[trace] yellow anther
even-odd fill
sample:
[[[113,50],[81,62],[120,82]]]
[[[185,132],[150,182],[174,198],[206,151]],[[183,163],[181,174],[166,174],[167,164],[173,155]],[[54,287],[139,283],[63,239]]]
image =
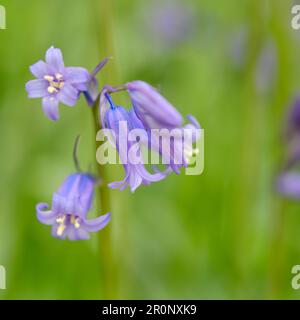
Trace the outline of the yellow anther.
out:
[[[66,226],[64,222],[65,222],[66,218],[66,216],[65,215],[61,215],[56,218],[56,221],[59,225],[57,229],[57,232],[56,232],[58,236],[62,236],[63,233],[66,228]]]
[[[58,236],[62,236],[63,233],[66,228],[66,225],[64,224],[60,224],[57,230],[57,234]]]
[[[70,220],[72,224],[73,224],[76,229],[79,229],[80,227],[80,222],[79,224],[80,218],[78,217],[76,217],[73,215],[72,214]]]
[[[64,223],[64,222],[66,218],[66,216],[65,215],[61,215],[56,218],[56,222],[60,224]]]
[[[64,82],[63,81],[58,83],[60,84],[58,86],[60,90],[64,85]]]
[[[50,85],[47,89],[48,93],[50,93],[50,94],[58,92],[58,91],[55,87],[51,86]]]
[[[56,82],[52,81],[54,82],[50,82],[50,86],[52,86],[52,87],[60,89],[64,86],[64,82]]]
[[[74,225],[76,229],[79,229],[80,227],[79,218],[77,218],[75,224]]]
[[[49,75],[45,75],[44,78],[46,80],[50,82],[54,80],[54,77]]]

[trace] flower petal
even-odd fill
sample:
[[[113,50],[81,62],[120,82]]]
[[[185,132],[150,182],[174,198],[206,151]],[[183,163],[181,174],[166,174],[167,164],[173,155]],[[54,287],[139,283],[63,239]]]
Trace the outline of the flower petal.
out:
[[[181,114],[172,106],[170,102],[166,99],[153,87],[147,83],[143,81],[134,81],[126,84],[133,104],[134,109],[137,115],[143,123],[147,128],[172,128],[181,127],[183,120]]]
[[[36,205],[37,216],[38,220],[42,223],[47,225],[51,225],[55,222],[56,214],[56,213],[50,210],[48,210],[49,208],[48,204],[44,203],[40,203]]]
[[[191,115],[188,115],[187,118],[189,122],[189,123],[184,126],[184,130],[185,129],[191,130],[191,141],[194,142],[200,139],[201,137],[201,130],[200,132],[201,127],[199,123],[195,117]]]
[[[130,171],[129,165],[123,165],[125,170],[126,175],[125,175],[124,179],[120,181],[116,181],[108,184],[108,187],[112,189],[118,189],[123,190],[129,185]]]
[[[136,168],[139,175],[144,179],[150,182],[155,182],[163,180],[165,177],[166,179],[166,174],[165,174],[161,172],[157,172],[152,174],[153,173],[148,172],[143,164],[139,164],[141,165],[136,165]]]
[[[109,223],[111,215],[111,213],[107,213],[107,214],[101,216],[95,219],[89,220],[84,221],[83,226],[86,231],[91,232],[96,232],[103,228]]]
[[[32,74],[36,77],[41,79],[46,75],[48,74],[49,70],[49,69],[47,65],[44,61],[40,60],[34,64],[30,66],[30,70]]]
[[[110,58],[106,58],[99,63],[95,68],[92,73],[91,77],[93,78],[96,77],[96,76],[99,72],[107,63],[111,58],[109,57]]]
[[[92,106],[95,102],[99,94],[98,86],[98,82],[96,78],[93,78],[88,82],[87,87],[84,93],[86,99],[89,106]],[[76,85],[76,89],[81,90],[82,90],[82,88],[78,88]]]
[[[61,102],[68,106],[74,106],[76,103],[78,99],[78,92],[71,84],[65,83],[65,84],[58,94],[57,96],[60,102]]]
[[[50,65],[56,72],[62,72],[64,68],[64,63],[62,53],[60,49],[54,48],[53,46],[47,50],[46,55],[46,63]]]
[[[89,235],[88,231],[83,228],[78,228],[80,229],[75,229],[75,238],[72,240],[86,240],[90,239],[90,235]],[[69,237],[71,241],[70,234],[69,236]]]
[[[142,184],[143,180],[142,178],[137,171],[136,168],[137,164],[136,166],[131,166],[129,181],[131,192],[134,193],[138,187]]]
[[[89,81],[90,77],[89,72],[85,69],[81,67],[69,67],[65,68],[65,80],[67,81],[71,84],[78,83],[85,83]]]
[[[59,226],[58,224],[54,224],[52,228],[52,229],[51,233],[53,237],[58,238],[62,240],[65,240],[69,232],[69,230],[70,226],[67,226],[65,230],[64,230],[60,236],[59,236],[57,231],[58,231]]]
[[[281,175],[278,180],[277,184],[279,192],[286,196],[297,199],[300,199],[300,174],[291,172],[292,173],[286,173]]]
[[[27,82],[26,85],[26,90],[28,93],[28,97],[31,98],[39,98],[47,96],[48,94],[47,90],[48,86],[48,82],[45,80],[35,79],[37,80],[32,80]]]
[[[59,119],[59,111],[58,106],[59,102],[58,102],[57,98],[53,97],[45,97],[42,102],[43,110],[43,111],[47,117],[51,120],[55,121]]]

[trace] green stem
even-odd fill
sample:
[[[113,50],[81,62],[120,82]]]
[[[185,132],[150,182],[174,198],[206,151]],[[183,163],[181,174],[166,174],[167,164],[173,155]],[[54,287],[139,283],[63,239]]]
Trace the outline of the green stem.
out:
[[[102,230],[99,234],[99,244],[103,276],[102,275],[103,283],[103,299],[114,299],[116,294],[115,277],[114,266],[113,253],[112,238],[111,231],[112,229],[110,224]],[[97,170],[97,174],[101,180],[101,184],[98,188],[98,197],[100,204],[101,212],[106,213],[111,212],[109,190],[107,186],[107,176],[106,169],[104,165],[100,165],[96,162]],[[99,116],[99,100],[98,98],[92,109],[95,133],[95,138],[97,133],[101,128]],[[100,144],[101,143],[95,143],[96,151]]]
[[[104,299],[115,299],[117,295],[117,273],[116,266],[113,255],[112,238],[112,226],[110,224],[100,232],[99,244],[103,274],[103,281]],[[112,2],[111,0],[102,1],[92,0],[95,17],[95,25],[97,41],[101,55],[107,57],[114,57],[114,52],[112,28],[113,17]],[[106,213],[111,211],[110,203],[109,190],[107,187],[107,176],[106,167],[97,163],[97,172],[102,182],[98,189],[98,196],[101,206],[102,212]],[[104,70],[101,74],[101,84],[113,84],[117,83],[115,64],[110,64],[108,73]],[[95,132],[95,138],[97,133],[101,129],[101,125],[99,117],[99,98],[93,106],[93,117]],[[96,143],[96,149],[99,147],[100,143]]]

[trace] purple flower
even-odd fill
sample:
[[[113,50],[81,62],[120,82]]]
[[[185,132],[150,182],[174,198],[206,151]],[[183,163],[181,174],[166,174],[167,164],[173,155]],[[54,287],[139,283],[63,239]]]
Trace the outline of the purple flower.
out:
[[[126,86],[132,101],[133,107],[137,115],[147,130],[148,129],[167,128],[169,129],[181,127],[183,123],[183,119],[181,115],[159,92],[153,87],[147,83],[142,81],[135,81],[129,82]]]
[[[122,190],[129,186],[133,193],[141,184],[148,185],[154,182],[160,181],[166,177],[165,174],[158,172],[152,174],[146,169],[143,162],[141,152],[140,155],[140,159],[139,163],[133,163],[129,161],[128,153],[134,142],[132,142],[120,134],[120,123],[124,122],[129,130],[138,129],[142,129],[143,127],[141,123],[136,117],[134,111],[132,110],[128,112],[123,107],[115,105],[112,100],[106,89],[104,89],[100,98],[100,106],[103,128],[112,130],[113,136],[113,142],[116,147],[125,170],[125,178],[121,181],[114,182],[109,184],[109,188],[118,188]]]
[[[299,199],[300,199],[300,174],[295,172],[290,172],[288,173],[283,173],[279,178],[277,183],[278,191],[285,196],[292,198]]]
[[[126,84],[127,88],[132,101],[133,107],[137,117],[145,128],[146,130],[157,129],[168,129],[166,136],[160,133],[159,136],[155,137],[155,131],[151,141],[151,148],[160,154],[165,163],[169,163],[168,172],[170,168],[178,174],[181,167],[187,167],[190,157],[198,151],[192,148],[192,144],[200,138],[199,132],[200,126],[197,120],[192,116],[188,116],[189,123],[183,127],[183,117],[171,104],[150,85],[142,81],[134,81]],[[170,139],[169,133],[177,132],[179,137],[171,140],[169,150],[162,149],[162,145]],[[192,135],[184,140],[184,129],[189,129]]]
[[[146,28],[146,31],[151,38],[150,42],[157,41],[157,47],[164,49],[173,48],[189,40],[195,31],[196,23],[196,17],[194,13],[195,9],[186,2],[175,0],[161,0],[157,1],[150,1],[151,4],[145,8],[145,12],[142,16],[143,20],[143,24]]]
[[[42,105],[45,115],[50,119],[54,121],[59,120],[59,111],[58,106],[60,102],[68,106],[74,106],[79,98],[80,92],[87,90],[87,83],[90,77],[88,72],[86,69],[79,67],[65,67],[61,50],[53,47],[50,47],[46,53],[46,62],[41,60],[31,66],[30,71],[37,79],[27,82],[26,88],[29,98],[42,98]]]
[[[48,225],[52,225],[52,236],[60,239],[81,240],[89,239],[89,233],[98,231],[106,226],[110,220],[110,212],[95,219],[89,220],[86,219],[87,213],[91,208],[93,199],[95,180],[90,174],[76,173],[68,176],[60,187],[57,192],[53,194],[52,207],[50,211],[46,203],[39,203],[36,207],[38,220],[42,223]]]
[[[258,93],[262,95],[268,94],[273,87],[276,82],[278,65],[278,59],[277,54],[278,54],[276,46],[270,39],[264,46],[261,52],[257,62],[255,73],[255,85]]]

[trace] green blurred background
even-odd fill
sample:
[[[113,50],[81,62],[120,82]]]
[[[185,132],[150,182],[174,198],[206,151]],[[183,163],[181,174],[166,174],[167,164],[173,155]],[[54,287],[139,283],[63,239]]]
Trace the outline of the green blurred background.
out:
[[[100,60],[111,54],[114,58],[99,75],[100,83],[121,84],[131,80],[142,79],[156,86],[184,114],[193,113],[205,129],[205,172],[200,176],[172,175],[162,182],[138,189],[136,193],[111,191],[113,217],[109,227],[113,234],[113,251],[116,263],[115,276],[118,286],[117,298],[156,299],[290,298],[299,299],[300,293],[291,288],[291,267],[300,263],[300,203],[286,201],[274,191],[274,181],[282,165],[285,148],[281,135],[284,120],[289,104],[300,89],[300,31],[293,31],[290,25],[292,1],[282,0],[192,0],[188,1],[104,0],[26,0],[1,0],[7,11],[7,30],[0,30],[0,144],[1,148],[0,185],[0,264],[7,268],[7,290],[0,290],[0,299],[100,299],[103,295],[102,261],[98,246],[99,234],[93,235],[90,241],[72,243],[51,238],[49,227],[39,224],[36,218],[35,205],[39,202],[51,202],[52,195],[66,175],[74,171],[71,154],[75,135],[81,133],[80,158],[85,167],[95,159],[91,113],[82,98],[76,108],[60,107],[61,120],[53,124],[43,115],[40,99],[28,100],[24,86],[32,77],[28,66],[43,58],[47,48],[53,45],[62,49],[66,65],[87,67],[91,71]],[[108,169],[111,181],[124,175],[122,169],[112,166]],[[93,215],[100,214],[95,208]]]

